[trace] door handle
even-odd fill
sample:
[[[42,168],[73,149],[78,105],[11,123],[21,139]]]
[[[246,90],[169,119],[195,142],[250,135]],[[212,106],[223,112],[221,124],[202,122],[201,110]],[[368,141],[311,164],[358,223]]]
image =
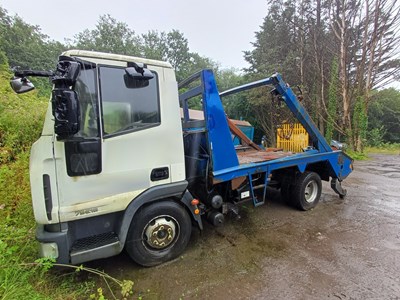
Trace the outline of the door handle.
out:
[[[167,179],[169,178],[169,171],[168,167],[164,167],[162,168],[156,168],[151,171],[151,181],[157,181]]]

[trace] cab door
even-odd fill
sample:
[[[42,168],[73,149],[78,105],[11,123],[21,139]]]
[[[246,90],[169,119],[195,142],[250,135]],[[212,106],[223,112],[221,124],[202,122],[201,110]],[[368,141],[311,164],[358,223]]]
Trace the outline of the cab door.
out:
[[[174,100],[176,108],[170,106],[160,95],[164,94],[170,96],[167,89],[176,88],[176,82],[164,83],[162,67],[151,67],[154,77],[146,83],[130,81],[125,71],[127,63],[120,62],[112,65],[102,64],[89,71],[82,70],[75,87],[79,98],[81,109],[81,131],[68,141],[56,141],[55,151],[59,197],[59,213],[61,222],[120,211],[125,209],[130,202],[142,192],[155,185],[168,184],[171,180],[184,179],[183,145],[181,135],[177,96]],[[165,107],[165,112],[174,114],[168,118],[161,113]]]

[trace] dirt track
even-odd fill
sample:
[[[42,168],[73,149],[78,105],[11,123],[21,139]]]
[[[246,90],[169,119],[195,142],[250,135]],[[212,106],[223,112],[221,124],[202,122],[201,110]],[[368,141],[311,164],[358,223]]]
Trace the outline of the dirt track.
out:
[[[265,206],[255,209],[250,206],[241,208],[242,220],[228,220],[224,227],[215,229],[208,224],[202,234],[194,230],[189,247],[179,259],[154,268],[142,268],[132,263],[126,254],[109,259],[91,263],[92,267],[102,268],[115,277],[135,280],[135,297],[140,295],[145,299],[400,299],[400,155],[375,155],[372,160],[355,163],[355,170],[344,183],[349,195],[342,201],[325,183],[319,205],[314,210],[307,212],[298,211],[284,205],[276,194]]]

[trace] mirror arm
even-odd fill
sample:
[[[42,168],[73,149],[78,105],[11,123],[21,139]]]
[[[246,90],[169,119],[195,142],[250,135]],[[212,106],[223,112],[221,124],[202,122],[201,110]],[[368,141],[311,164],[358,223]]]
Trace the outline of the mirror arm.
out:
[[[137,63],[133,62],[128,62],[127,65],[128,67],[132,67],[139,73],[143,75],[144,71],[145,66],[146,67],[145,65],[141,66],[140,67]]]
[[[50,77],[54,76],[54,72],[50,71],[45,71],[27,70],[14,70],[14,74],[16,77],[23,78],[28,76],[45,77]]]

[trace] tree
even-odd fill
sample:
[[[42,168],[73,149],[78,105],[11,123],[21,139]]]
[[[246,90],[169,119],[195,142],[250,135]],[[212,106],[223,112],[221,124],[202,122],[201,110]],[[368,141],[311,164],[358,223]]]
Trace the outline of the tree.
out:
[[[141,35],[141,41],[142,47],[141,51],[143,56],[150,59],[162,60],[166,60],[168,56],[167,37],[166,33],[152,30]]]
[[[21,68],[42,69],[48,69],[53,68],[59,54],[64,47],[61,43],[52,40],[41,32],[40,27],[27,24],[18,16],[11,17],[6,13],[8,12],[0,7],[0,49],[6,54],[9,63],[11,67],[20,66]]]
[[[343,111],[342,118],[342,127],[347,130],[348,141],[355,150],[363,150],[363,139],[366,135],[368,106],[371,99],[372,90],[393,79],[400,70],[400,61],[394,58],[400,53],[397,46],[399,38],[395,33],[399,26],[400,16],[400,8],[395,1],[383,0],[355,0],[351,1],[337,0],[332,2],[331,18],[331,28],[335,35],[337,41],[340,45],[338,55],[340,62],[340,85]]]
[[[110,15],[102,15],[99,20],[94,29],[91,30],[87,29],[77,34],[71,46],[81,49],[109,52],[142,57],[170,62],[176,71],[176,76],[178,81],[182,80],[191,74],[193,70],[207,67],[218,68],[217,64],[210,59],[203,57],[196,53],[190,52],[189,43],[182,32],[175,30],[168,32],[161,32],[154,30],[148,32],[140,35],[136,35],[134,30],[129,28],[126,23],[118,21]]]
[[[400,143],[400,91],[393,88],[389,88],[373,93],[372,97],[372,101],[368,111],[368,132],[376,131],[380,131],[378,133],[382,135],[381,138],[383,142],[387,142]],[[369,143],[373,143],[374,141],[370,139]]]
[[[328,112],[327,116],[328,116],[325,135],[326,141],[330,142],[333,137],[335,126],[335,124],[337,128],[337,114],[338,92],[338,65],[337,58],[334,58],[332,62],[331,69],[331,76],[329,84],[328,97],[328,107],[327,112]]]
[[[66,49],[64,45],[51,39],[46,35],[41,32],[40,27],[31,25],[24,22],[20,17],[16,16],[12,17],[8,15],[7,11],[0,7],[0,51],[4,52],[8,60],[10,67],[20,67],[24,69],[32,69],[47,70],[54,69],[59,54]],[[46,79],[32,78],[32,81],[39,90],[40,95],[48,95],[51,87]]]
[[[282,72],[286,81],[293,85],[299,84],[303,89],[304,104],[313,116],[321,132],[329,137],[338,135],[345,136],[350,146],[357,150],[362,150],[367,130],[367,116],[373,90],[399,77],[400,67],[400,49],[397,45],[399,41],[398,31],[400,24],[400,6],[391,0],[280,0],[278,1],[269,1],[269,10],[260,29],[256,34],[252,51],[245,51],[245,58],[251,66],[245,72],[255,78],[268,76],[275,71]],[[262,110],[256,105],[258,111]]]
[[[82,49],[91,50],[129,55],[140,55],[140,40],[138,36],[136,36],[134,30],[130,29],[126,23],[118,21],[108,14],[100,16],[99,20],[94,29],[92,30],[87,29],[74,36],[74,42],[77,48]]]

